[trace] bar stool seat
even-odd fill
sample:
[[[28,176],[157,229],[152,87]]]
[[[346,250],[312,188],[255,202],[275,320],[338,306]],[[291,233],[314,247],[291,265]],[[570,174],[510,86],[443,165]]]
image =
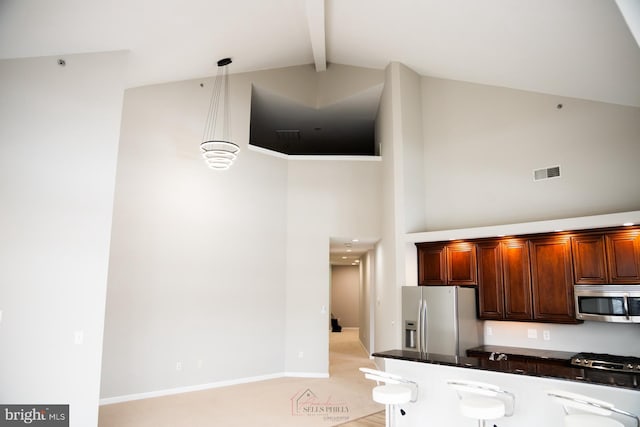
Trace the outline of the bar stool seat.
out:
[[[481,427],[485,426],[485,421],[498,419],[504,417],[509,417],[513,415],[515,407],[515,397],[512,393],[505,391],[494,385],[475,381],[461,380],[450,380],[446,383],[455,390],[459,398],[459,406],[460,412],[463,416],[477,420],[478,426]],[[506,406],[508,401],[509,407]]]
[[[593,398],[593,397],[562,390],[548,390],[547,393],[554,401],[561,404],[564,411],[564,427],[623,427],[626,425],[613,417],[627,417],[635,422],[636,427],[640,427],[640,418],[635,414],[616,408],[612,403]]]
[[[372,392],[372,396],[373,400],[379,403],[387,405],[391,405],[404,404],[410,402],[412,395],[412,389],[402,385],[388,384],[375,387]]]
[[[382,371],[375,370],[367,368],[359,368],[365,374],[365,378],[376,381],[378,385],[372,389],[372,398],[374,401],[385,405],[385,427],[394,427],[398,410],[402,415],[406,414],[404,410],[399,408],[398,405],[403,405],[410,402],[414,404],[417,400],[418,390],[418,386],[416,382],[408,380],[399,376]]]
[[[504,402],[498,399],[489,397],[467,397],[459,401],[459,407],[462,414],[467,417],[482,420],[491,420],[505,417],[506,409]]]

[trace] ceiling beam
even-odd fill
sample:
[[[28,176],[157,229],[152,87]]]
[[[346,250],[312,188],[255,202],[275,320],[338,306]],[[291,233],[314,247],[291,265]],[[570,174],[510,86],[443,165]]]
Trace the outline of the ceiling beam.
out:
[[[325,0],[306,0],[306,9],[308,25],[315,66],[317,72],[326,71],[326,52],[325,29]]]

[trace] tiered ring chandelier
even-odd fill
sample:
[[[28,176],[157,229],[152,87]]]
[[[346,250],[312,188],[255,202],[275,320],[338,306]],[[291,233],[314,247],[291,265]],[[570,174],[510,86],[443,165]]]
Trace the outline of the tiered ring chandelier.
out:
[[[227,66],[233,62],[230,58],[223,58],[217,62],[218,68],[218,72],[216,76],[212,93],[202,141],[200,146],[202,154],[208,166],[215,170],[226,170],[232,165],[240,150],[238,145],[230,141],[230,114],[228,105],[229,99],[229,80]],[[222,121],[221,126],[218,126],[218,121]],[[221,115],[220,111],[220,106],[223,110]]]

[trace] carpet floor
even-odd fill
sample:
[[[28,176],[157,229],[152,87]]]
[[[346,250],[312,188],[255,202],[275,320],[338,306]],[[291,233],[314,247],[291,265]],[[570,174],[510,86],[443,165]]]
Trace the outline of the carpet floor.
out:
[[[346,423],[384,410],[384,406],[371,401],[371,390],[375,385],[374,381],[366,380],[358,368],[363,367],[375,368],[358,339],[358,329],[344,329],[339,333],[330,333],[330,378],[322,379],[289,377],[173,395],[100,406],[98,427],[202,427],[209,426],[240,427],[257,426],[290,427],[327,427]]]

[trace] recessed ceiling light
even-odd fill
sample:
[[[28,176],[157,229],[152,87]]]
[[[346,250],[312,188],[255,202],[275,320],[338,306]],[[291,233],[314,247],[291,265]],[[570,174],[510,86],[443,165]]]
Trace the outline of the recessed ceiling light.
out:
[[[355,266],[358,264],[354,262],[353,261],[352,265]]]
[[[355,238],[351,240],[353,241],[352,242],[356,243],[359,242],[359,239]]]
[[[361,261],[358,259],[353,262],[358,263]]]
[[[351,249],[347,249],[346,252],[352,252],[352,250]]]
[[[632,226],[635,224],[632,222],[627,222],[623,223],[623,226]]]
[[[346,259],[349,257],[346,256],[342,256],[342,259]]]

